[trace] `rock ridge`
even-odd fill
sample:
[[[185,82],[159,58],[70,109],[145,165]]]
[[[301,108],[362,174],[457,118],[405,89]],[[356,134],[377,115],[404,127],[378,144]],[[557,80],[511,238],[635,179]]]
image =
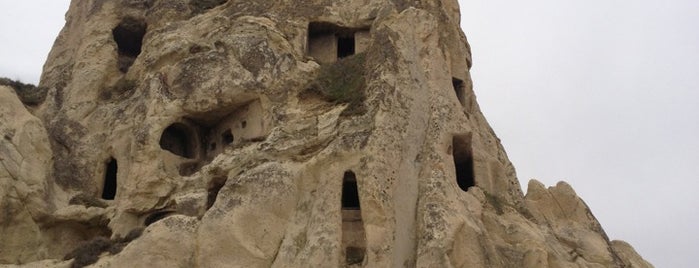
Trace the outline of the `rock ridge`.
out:
[[[0,86],[0,202],[0,267],[138,267],[144,264],[159,267],[652,267],[627,242],[610,240],[590,210],[566,182],[548,188],[532,179],[525,195],[501,143],[479,109],[470,77],[471,53],[466,37],[459,27],[460,13],[457,1],[363,0],[352,1],[132,0],[126,1],[72,0],[65,24],[46,61],[37,93],[28,101],[8,86]]]

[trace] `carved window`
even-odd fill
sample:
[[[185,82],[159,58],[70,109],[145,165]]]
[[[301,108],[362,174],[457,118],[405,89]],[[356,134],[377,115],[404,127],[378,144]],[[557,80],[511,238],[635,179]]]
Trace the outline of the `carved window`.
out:
[[[453,138],[452,147],[452,153],[455,167],[457,184],[463,191],[467,191],[470,186],[475,186],[474,164],[471,143],[471,135],[458,135]]]
[[[192,159],[196,157],[195,150],[196,147],[193,135],[194,136],[188,126],[180,123],[174,123],[165,129],[161,136],[160,143],[161,148],[169,151],[176,155]]]
[[[101,198],[107,200],[114,200],[116,195],[117,187],[117,177],[118,167],[117,160],[113,158],[109,158],[111,159],[106,163],[105,168],[105,175]]]
[[[130,17],[125,17],[112,31],[113,37],[117,45],[118,51],[118,67],[121,72],[126,73],[133,63],[138,55],[141,53],[143,38],[146,32],[146,23],[142,20]]]

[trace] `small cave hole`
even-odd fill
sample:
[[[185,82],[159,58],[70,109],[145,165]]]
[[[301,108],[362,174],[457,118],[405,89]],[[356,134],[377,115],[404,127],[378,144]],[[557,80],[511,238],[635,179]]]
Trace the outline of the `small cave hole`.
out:
[[[364,260],[366,245],[366,236],[364,227],[364,223],[361,216],[359,192],[355,173],[349,170],[344,173],[343,179],[342,194],[341,200],[342,206],[341,214],[342,216],[342,246],[345,250],[345,260],[347,265],[361,264]]]
[[[174,211],[170,210],[165,210],[163,211],[158,211],[151,214],[144,220],[144,226],[148,226],[156,222],[173,215],[175,214]]]
[[[113,37],[117,45],[119,58],[118,61],[118,67],[120,71],[124,73],[128,71],[138,55],[141,53],[143,38],[146,32],[147,25],[143,20],[130,17],[125,17],[112,31]]]
[[[462,106],[465,106],[465,89],[463,80],[458,79],[456,78],[452,78],[452,85],[458,100]]]
[[[241,128],[246,128],[247,124],[247,120],[246,122],[245,120],[241,122]]]
[[[231,131],[232,130],[228,129],[224,131],[221,136],[222,137],[222,141],[226,144],[230,144],[234,142],[234,136]]]
[[[353,33],[351,36],[343,37],[342,36],[338,36],[337,43],[337,58],[342,58],[350,56],[355,54],[355,39]]]
[[[189,127],[183,124],[179,123],[174,123],[165,129],[161,136],[160,143],[161,148],[165,150],[169,151],[176,155],[191,159],[195,158],[195,149],[194,140],[192,132]]]
[[[113,158],[109,158],[111,159],[106,163],[104,181],[101,198],[107,200],[114,200],[116,195],[117,187],[117,175],[118,167],[117,160]]]
[[[214,204],[217,198],[218,194],[225,184],[228,178],[224,177],[215,177],[217,178],[213,178],[209,184],[207,191],[208,192],[207,197],[207,210],[211,208]]]
[[[342,209],[349,210],[360,210],[360,204],[357,184],[356,179],[354,172],[350,171],[346,171],[343,178],[342,197],[341,196]]]
[[[345,249],[346,264],[349,265],[361,264],[363,262],[365,253],[365,248],[355,247],[350,246]]]
[[[454,160],[457,184],[464,191],[468,191],[469,187],[475,186],[474,164],[471,143],[471,135],[458,135],[453,137],[452,146],[452,155]]]

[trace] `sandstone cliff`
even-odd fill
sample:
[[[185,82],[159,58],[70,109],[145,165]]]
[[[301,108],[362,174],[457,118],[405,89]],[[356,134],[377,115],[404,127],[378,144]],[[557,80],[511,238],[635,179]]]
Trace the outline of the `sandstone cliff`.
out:
[[[579,267],[651,267],[626,242],[610,241],[582,199],[565,182],[548,189],[533,180],[525,197],[511,165],[499,141],[478,108],[470,79],[471,56],[466,37],[459,28],[459,9],[456,0],[422,1],[398,0],[310,1],[174,0],[73,0],[66,16],[66,23],[44,66],[38,101],[22,103],[10,87],[0,87],[0,207],[0,263],[42,267],[143,267]]]

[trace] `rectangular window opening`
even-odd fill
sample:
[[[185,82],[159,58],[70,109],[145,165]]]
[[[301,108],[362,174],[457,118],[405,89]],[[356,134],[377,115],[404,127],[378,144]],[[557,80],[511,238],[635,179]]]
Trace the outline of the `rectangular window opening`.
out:
[[[338,59],[350,56],[355,54],[355,42],[354,33],[350,36],[344,37],[340,36],[338,37],[337,44],[337,57]]]
[[[366,237],[363,222],[361,215],[357,181],[355,173],[351,171],[345,171],[343,178],[342,195],[341,199],[342,205],[342,246],[345,250],[345,261],[346,265],[355,265],[362,264],[365,258],[366,250]]]
[[[358,192],[358,188],[355,174],[351,171],[346,171],[343,178],[342,197],[342,209],[351,210],[360,210],[360,204]]]
[[[452,154],[455,167],[457,184],[462,191],[467,191],[471,186],[475,186],[475,181],[474,166],[471,141],[471,134],[466,135],[458,135],[453,137],[452,148]]]
[[[114,200],[116,195],[117,187],[117,175],[118,167],[116,159],[112,158],[106,163],[104,183],[101,198],[107,200]]]
[[[465,100],[466,102],[465,95],[465,88],[463,80],[458,79],[456,78],[452,78],[452,84],[456,95],[459,102],[462,106],[465,106]]]

